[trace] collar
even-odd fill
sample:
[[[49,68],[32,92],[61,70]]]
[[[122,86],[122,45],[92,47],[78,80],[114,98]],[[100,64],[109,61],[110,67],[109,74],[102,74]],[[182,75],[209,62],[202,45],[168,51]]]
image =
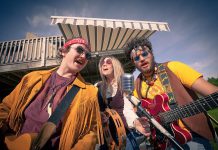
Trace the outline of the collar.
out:
[[[73,83],[74,84],[68,85],[71,86],[75,85],[81,88],[86,88],[86,83],[84,79],[79,72],[78,74]],[[49,70],[48,70],[40,72],[40,75],[42,75],[42,82],[44,83],[46,81],[53,71],[55,71],[59,68],[57,67],[54,68]]]

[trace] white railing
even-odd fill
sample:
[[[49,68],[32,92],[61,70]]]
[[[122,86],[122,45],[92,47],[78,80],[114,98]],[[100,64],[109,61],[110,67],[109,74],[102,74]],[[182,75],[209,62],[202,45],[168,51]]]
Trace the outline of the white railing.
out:
[[[50,37],[40,37],[32,39],[25,39],[12,41],[0,42],[0,68],[2,68],[0,72],[5,71],[7,71],[12,70],[5,66],[17,65],[28,64],[29,64],[28,67],[31,66],[31,63],[36,63],[36,61],[38,65],[34,65],[31,67],[38,67],[49,66],[49,63],[46,63],[50,60],[52,60],[56,59],[57,51],[63,44],[66,40],[61,36],[52,36]],[[25,69],[25,67],[21,67],[21,68]]]

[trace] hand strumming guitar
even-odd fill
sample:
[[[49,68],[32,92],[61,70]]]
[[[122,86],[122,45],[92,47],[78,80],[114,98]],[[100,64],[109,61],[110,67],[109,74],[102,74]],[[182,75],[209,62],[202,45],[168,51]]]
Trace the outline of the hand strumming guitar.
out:
[[[136,130],[147,137],[150,137],[151,133],[150,129],[150,125],[149,121],[146,117],[142,117],[140,118],[139,118],[135,120],[134,120],[133,124]]]

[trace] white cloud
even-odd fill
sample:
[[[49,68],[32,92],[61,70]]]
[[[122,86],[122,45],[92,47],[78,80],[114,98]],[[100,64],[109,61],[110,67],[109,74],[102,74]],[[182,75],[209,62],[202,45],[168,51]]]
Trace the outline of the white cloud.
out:
[[[203,70],[204,68],[209,66],[210,64],[211,63],[207,61],[203,63],[202,61],[198,61],[200,62],[195,62],[190,65],[190,66],[199,71]]]
[[[48,26],[50,23],[50,18],[47,17],[49,16],[41,15],[36,15],[32,17],[26,17],[27,20],[29,24],[33,27],[44,26]]]
[[[193,68],[203,74],[205,79],[207,79],[209,77],[218,77],[218,73],[216,65],[213,65],[217,63],[217,58],[215,57],[210,59],[209,58],[201,59],[200,59],[197,61],[189,65]]]
[[[35,7],[34,10],[35,13],[31,14],[31,16],[26,16],[26,19],[29,24],[33,27],[36,28],[36,27],[49,26],[50,24],[50,17],[53,16],[70,16],[81,17],[88,16],[86,17],[92,16],[92,11],[90,11],[90,7],[86,4],[83,5],[83,6],[79,8],[75,9],[72,10],[68,9],[62,10],[64,9],[58,9],[51,7],[45,6]],[[77,9],[78,9],[80,10],[78,11]]]
[[[33,27],[35,28],[45,26],[49,26],[50,24],[50,17],[52,14],[56,14],[57,10],[54,8],[53,8],[46,6],[38,6],[34,8],[33,9],[33,13],[29,14],[26,17],[27,22]]]

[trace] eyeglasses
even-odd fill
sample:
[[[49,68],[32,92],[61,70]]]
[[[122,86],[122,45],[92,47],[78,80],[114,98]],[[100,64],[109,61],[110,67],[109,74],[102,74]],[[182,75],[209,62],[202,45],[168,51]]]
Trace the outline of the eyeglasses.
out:
[[[140,60],[140,55],[144,57],[145,59],[148,55],[148,52],[144,50],[140,50],[141,52],[141,54],[134,57],[133,59],[136,63],[137,62]],[[135,54],[136,54],[136,53],[135,52]]]
[[[112,60],[111,59],[107,59],[101,62],[101,66],[104,64],[110,64],[108,65],[112,64]]]
[[[87,60],[91,60],[91,53],[85,50],[84,49],[82,46],[79,46],[75,48],[78,54],[79,52],[80,55],[85,53],[85,57]]]

